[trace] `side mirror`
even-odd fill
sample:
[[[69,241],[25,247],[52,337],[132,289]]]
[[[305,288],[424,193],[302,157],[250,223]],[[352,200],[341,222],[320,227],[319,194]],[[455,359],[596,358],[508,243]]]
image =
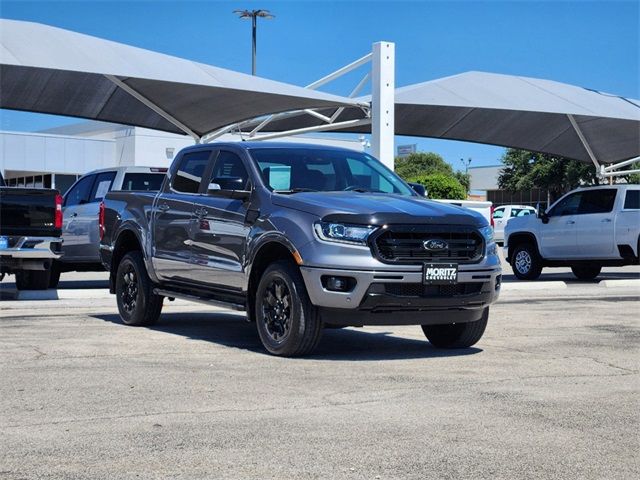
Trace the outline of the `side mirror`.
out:
[[[549,221],[549,217],[546,212],[542,211],[544,210],[539,210],[537,215],[540,220],[541,220],[543,224],[547,224]]]
[[[419,195],[423,197],[427,197],[427,193],[426,188],[422,185],[418,183],[408,183],[409,186]]]

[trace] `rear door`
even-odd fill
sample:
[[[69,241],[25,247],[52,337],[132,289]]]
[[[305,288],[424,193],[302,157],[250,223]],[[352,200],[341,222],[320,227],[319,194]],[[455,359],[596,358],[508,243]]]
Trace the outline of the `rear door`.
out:
[[[163,189],[154,202],[152,227],[153,231],[153,247],[152,259],[156,273],[161,279],[174,281],[179,280],[188,281],[193,278],[191,260],[192,227],[191,223],[195,201],[206,186],[203,185],[205,177],[210,170],[210,161],[212,150],[208,149],[185,153],[178,162],[178,166],[172,177],[170,182],[166,182]]]
[[[582,195],[582,191],[578,191],[566,196],[553,206],[548,213],[549,220],[547,224],[540,222],[539,229],[541,241],[539,247],[544,258],[553,259],[567,259],[579,257],[577,245],[576,218]]]
[[[506,224],[507,219],[504,215],[508,212],[506,207],[499,207],[494,209],[492,218],[494,222],[494,235],[496,240],[500,241],[504,240],[504,228]]]
[[[618,189],[612,188],[598,188],[583,192],[576,220],[576,225],[578,250],[582,257],[596,259],[613,257],[615,250],[615,225],[614,206]]]
[[[233,192],[245,192],[252,187],[246,164],[238,154],[229,150],[221,149],[217,155],[208,183],[220,188],[207,195],[202,195],[197,198],[194,212],[192,249],[195,280],[208,286],[215,285],[240,289],[244,286],[244,255],[249,228],[246,222],[249,200]]]
[[[63,206],[63,227],[62,231],[63,241],[62,247],[64,254],[62,261],[66,262],[79,261],[83,261],[87,253],[87,246],[90,241],[89,234],[90,236],[89,226],[86,221],[88,205],[96,175],[86,175],[74,184],[65,195]]]

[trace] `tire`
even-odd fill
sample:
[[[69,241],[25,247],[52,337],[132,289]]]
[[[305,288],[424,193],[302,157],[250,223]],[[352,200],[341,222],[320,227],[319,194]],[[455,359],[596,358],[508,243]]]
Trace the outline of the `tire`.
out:
[[[471,347],[479,341],[484,333],[488,322],[489,308],[486,308],[481,319],[473,322],[441,325],[423,325],[422,329],[429,342],[436,348],[454,349]]]
[[[308,354],[314,350],[320,340],[323,328],[322,322],[317,308],[311,304],[301,275],[297,266],[291,262],[281,260],[270,265],[263,274],[258,284],[256,292],[254,309],[257,328],[260,339],[267,352],[279,356],[300,356]]]
[[[592,280],[596,278],[601,272],[602,266],[598,265],[575,265],[570,267],[575,277],[580,280]]]
[[[55,261],[52,263],[50,276],[48,284],[48,288],[57,288],[59,283],[61,272],[60,265],[56,262]]]
[[[48,270],[22,270],[15,273],[16,286],[17,290],[44,290],[48,289],[50,280],[51,270],[47,269]]]
[[[534,245],[528,243],[524,243],[516,246],[511,257],[511,262],[510,262],[514,275],[521,280],[534,280],[538,278],[542,271],[542,262]]]
[[[141,251],[133,251],[126,254],[121,260],[117,268],[116,279],[116,292],[117,304],[121,319],[126,325],[137,326],[151,326],[158,320],[163,306],[163,297],[153,293],[153,285],[147,273]]]

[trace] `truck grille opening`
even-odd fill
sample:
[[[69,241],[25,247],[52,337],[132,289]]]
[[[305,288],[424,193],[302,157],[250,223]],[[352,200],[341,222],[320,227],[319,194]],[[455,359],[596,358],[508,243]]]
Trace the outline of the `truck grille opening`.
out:
[[[479,261],[482,257],[484,245],[482,237],[478,231],[472,227],[449,225],[442,226],[430,225],[403,226],[393,225],[381,230],[372,240],[371,245],[374,256],[386,263],[454,262],[459,263],[473,263]],[[435,241],[429,246],[442,247],[429,249],[427,244],[431,241]]]
[[[481,292],[484,284],[480,282],[475,282],[471,283],[461,283],[449,285],[424,285],[420,283],[387,283],[383,284],[384,292],[391,295],[403,297],[451,297],[461,295],[477,294]]]

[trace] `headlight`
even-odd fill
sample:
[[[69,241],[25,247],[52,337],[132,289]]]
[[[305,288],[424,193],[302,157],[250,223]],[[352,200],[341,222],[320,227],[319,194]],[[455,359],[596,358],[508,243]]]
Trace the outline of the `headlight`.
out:
[[[353,244],[362,245],[366,245],[367,240],[370,235],[375,229],[375,227],[351,225],[345,224],[325,222],[317,222],[314,226],[315,232],[321,240],[332,242]]]
[[[489,226],[487,226],[480,229],[480,233],[481,233],[484,239],[486,244],[493,242],[494,238],[494,232],[493,227]]]

